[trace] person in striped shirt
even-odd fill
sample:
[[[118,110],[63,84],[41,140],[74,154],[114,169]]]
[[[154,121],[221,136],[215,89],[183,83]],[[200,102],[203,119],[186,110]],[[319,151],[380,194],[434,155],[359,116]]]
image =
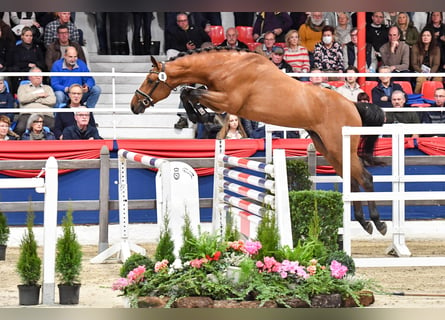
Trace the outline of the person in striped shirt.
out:
[[[284,60],[291,66],[294,73],[308,73],[310,70],[310,66],[308,50],[304,47],[300,45],[299,40],[299,35],[297,30],[291,29],[293,30],[288,31],[285,38],[286,45],[284,49]],[[308,77],[299,77],[298,79],[302,81],[308,81]]]

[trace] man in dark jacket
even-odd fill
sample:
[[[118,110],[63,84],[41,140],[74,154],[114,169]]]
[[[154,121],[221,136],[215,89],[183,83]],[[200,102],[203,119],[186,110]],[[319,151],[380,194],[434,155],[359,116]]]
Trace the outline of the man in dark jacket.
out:
[[[90,116],[90,112],[87,107],[81,106],[74,116],[76,123],[71,126],[67,127],[63,130],[63,140],[87,140],[102,139],[96,127],[89,124]]]

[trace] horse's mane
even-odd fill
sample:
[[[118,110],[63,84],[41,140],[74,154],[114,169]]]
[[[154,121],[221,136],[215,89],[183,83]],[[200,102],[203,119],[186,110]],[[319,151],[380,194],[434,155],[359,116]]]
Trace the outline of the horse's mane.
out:
[[[250,49],[242,48],[234,48],[227,46],[216,46],[218,47],[198,48],[193,50],[189,50],[185,52],[181,52],[176,56],[172,57],[167,61],[173,61],[179,58],[186,56],[191,55],[195,53],[210,52],[230,51],[243,52],[248,52],[258,54],[258,52],[249,50]]]

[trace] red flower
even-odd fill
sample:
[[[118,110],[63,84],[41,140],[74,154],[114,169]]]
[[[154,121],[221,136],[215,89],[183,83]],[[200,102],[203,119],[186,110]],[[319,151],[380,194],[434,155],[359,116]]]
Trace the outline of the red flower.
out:
[[[208,255],[206,255],[206,258],[210,261],[218,261],[220,259],[221,253],[222,252],[219,251],[215,252],[215,254],[211,257]]]

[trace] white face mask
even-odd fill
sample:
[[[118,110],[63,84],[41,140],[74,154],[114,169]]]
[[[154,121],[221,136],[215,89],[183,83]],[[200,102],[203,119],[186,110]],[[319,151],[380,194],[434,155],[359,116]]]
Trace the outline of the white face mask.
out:
[[[322,39],[323,42],[328,45],[332,42],[332,37],[330,36],[324,36]]]

